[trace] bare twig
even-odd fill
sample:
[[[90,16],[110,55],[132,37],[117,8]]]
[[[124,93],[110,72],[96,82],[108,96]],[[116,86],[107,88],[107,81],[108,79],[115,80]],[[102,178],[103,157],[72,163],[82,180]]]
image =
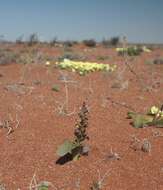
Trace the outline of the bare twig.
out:
[[[142,80],[138,74],[137,76],[137,74],[131,67],[128,62],[128,57],[127,52],[124,51],[124,56],[125,64],[128,69],[136,78],[139,82],[142,87],[146,89],[147,89],[146,86],[142,81]],[[127,44],[127,39],[124,35],[123,40],[123,47],[124,49],[128,47]]]
[[[15,128],[18,128],[20,123],[20,120],[19,122],[18,117],[16,113],[16,124]]]
[[[75,183],[76,190],[80,190],[80,179],[79,177]]]
[[[29,190],[34,190],[32,189],[37,190],[36,188],[37,186],[36,174],[35,172],[32,178],[29,186]]]
[[[60,71],[61,75],[63,76],[61,81],[64,83],[65,93],[65,102],[61,105],[59,109],[60,113],[62,113],[63,115],[63,113],[68,116],[72,115],[73,114],[77,112],[75,112],[75,108],[74,107],[74,111],[69,113],[69,100],[68,85],[70,83],[76,83],[76,81],[74,81],[68,80],[66,76]]]
[[[111,146],[110,154],[106,157],[111,160],[120,160],[121,158],[118,153],[114,152],[113,151]]]
[[[128,105],[124,102],[120,103],[122,102],[118,102],[109,97],[107,97],[107,101],[108,100],[113,104],[115,104],[130,110],[135,112],[135,109]]]
[[[54,188],[54,190],[58,190],[59,189],[54,186],[53,185],[53,184],[47,181],[42,181],[38,183],[36,178],[36,174],[35,172],[32,178],[29,186],[29,190],[38,190],[41,188],[39,187],[48,186],[46,187],[51,186]]]

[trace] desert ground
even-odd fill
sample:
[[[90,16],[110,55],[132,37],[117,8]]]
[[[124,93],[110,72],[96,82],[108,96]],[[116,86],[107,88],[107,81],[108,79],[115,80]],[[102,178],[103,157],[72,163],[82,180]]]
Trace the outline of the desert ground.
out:
[[[0,142],[1,146],[0,151],[0,190],[26,190],[37,189],[33,185],[42,181],[46,181],[50,183],[49,189],[56,190],[132,190],[163,190],[163,128],[159,128],[154,126],[139,128],[134,128],[127,117],[128,111],[134,111],[144,113],[148,111],[150,107],[155,105],[160,106],[163,104],[163,64],[153,64],[152,60],[163,57],[163,48],[155,48],[149,53],[143,52],[138,56],[128,56],[127,59],[118,55],[114,48],[109,48],[98,46],[93,48],[80,45],[75,45],[71,47],[52,47],[48,45],[36,45],[28,47],[26,44],[1,44],[0,49],[0,120],[1,124],[0,133]],[[89,145],[89,152],[87,156],[81,156],[79,160],[75,161],[69,161],[61,165],[57,161],[59,157],[56,152],[59,145],[61,145],[65,139],[73,139],[75,125],[78,119],[78,113],[84,101],[89,111],[87,133],[90,139],[85,143]],[[78,59],[85,61],[117,65],[116,71],[110,72],[92,72],[83,76],[69,70],[62,70],[55,65],[59,58],[64,57],[65,55],[71,58]],[[150,142],[150,151],[143,151],[139,146],[145,139]],[[51,65],[46,65],[46,61],[50,61]]]

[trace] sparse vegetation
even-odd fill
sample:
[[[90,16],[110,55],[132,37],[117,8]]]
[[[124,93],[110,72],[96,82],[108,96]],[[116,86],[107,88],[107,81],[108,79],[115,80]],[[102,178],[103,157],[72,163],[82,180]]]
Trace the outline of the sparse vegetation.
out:
[[[57,42],[57,37],[55,37],[50,41],[50,45],[55,47],[58,41]]]
[[[110,45],[116,47],[118,44],[119,46],[120,39],[119,41],[119,37],[112,37],[110,40]]]
[[[96,47],[96,41],[93,39],[89,39],[91,40],[83,40],[83,44],[88,47]]]
[[[63,44],[64,47],[71,47],[77,42],[68,40],[66,41],[64,41]]]
[[[22,44],[23,42],[23,37],[25,36],[22,35],[20,36],[16,39],[16,43],[18,44]]]
[[[138,47],[129,47],[127,48],[118,48],[116,49],[118,53],[118,55],[124,56],[126,54],[129,56],[136,56],[140,55],[143,51],[142,48]]]
[[[144,53],[137,57],[129,57],[125,53],[124,57],[117,56],[115,49],[110,43],[108,45],[109,49],[105,49],[99,44],[94,48],[88,48],[82,44],[72,46],[64,47],[63,42],[54,42],[51,47],[49,43],[41,43],[35,46],[20,45],[13,43],[3,43],[0,47],[0,95],[1,99],[0,114],[0,133],[3,144],[0,150],[1,167],[2,171],[0,177],[0,190],[16,189],[43,190],[53,190],[81,189],[88,190],[119,189],[121,184],[129,182],[124,172],[128,172],[132,175],[137,171],[142,177],[148,177],[142,171],[146,170],[149,173],[148,178],[156,189],[154,177],[160,182],[160,173],[153,173],[148,166],[155,161],[156,153],[159,159],[161,156],[160,146],[162,148],[163,126],[163,106],[152,106],[147,113],[148,105],[161,105],[162,101],[162,87],[163,83],[162,68],[162,63],[161,59],[163,54],[161,49],[153,49],[152,53],[142,46],[138,44]],[[153,164],[156,170],[162,172],[161,160],[157,159],[157,164]],[[82,101],[85,100],[80,109],[78,114],[79,118],[75,121],[77,109]],[[77,160],[82,157],[77,163],[72,162],[63,167],[55,164],[62,165],[69,161]],[[31,172],[36,172],[41,180],[36,179],[35,173],[30,184]],[[143,91],[144,87],[149,87],[148,84],[152,86],[152,91]],[[153,65],[142,64],[145,60],[151,60]],[[49,180],[58,185],[56,187],[47,181]],[[19,180],[16,179],[21,175],[26,177]],[[133,127],[141,129],[133,129],[129,123],[130,121]],[[139,85],[140,78],[144,85]],[[14,163],[15,170],[10,170]],[[134,181],[139,180],[136,174]],[[134,167],[138,160],[142,160],[138,164]],[[129,121],[125,116],[128,112]],[[91,140],[87,141],[90,135],[87,134],[91,134]],[[118,172],[124,178],[119,178]],[[111,175],[111,180],[105,178]],[[150,189],[150,183],[145,186]],[[67,139],[59,146],[63,139]],[[130,138],[133,132],[137,133]],[[124,46],[122,47],[126,48],[132,44]],[[10,63],[20,63],[11,65]],[[53,153],[57,149],[57,154]],[[103,72],[94,72],[95,71],[105,71]],[[59,175],[64,178],[56,177]],[[9,176],[5,174],[12,174]]]
[[[39,41],[39,39],[37,33],[34,33],[30,35],[28,39],[27,44],[30,46],[37,44]]]
[[[0,50],[0,65],[4,65],[9,64],[16,63],[19,56],[17,53],[9,50],[7,50],[3,49],[5,50]]]
[[[101,43],[103,43],[101,44],[105,47],[116,47],[120,44],[120,40],[119,37],[113,37],[109,39],[108,40],[104,38]]]

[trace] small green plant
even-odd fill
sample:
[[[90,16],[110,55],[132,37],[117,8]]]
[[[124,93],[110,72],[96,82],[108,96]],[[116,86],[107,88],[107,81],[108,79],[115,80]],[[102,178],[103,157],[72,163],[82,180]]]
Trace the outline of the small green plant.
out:
[[[84,146],[83,141],[88,140],[89,138],[86,132],[86,130],[88,126],[88,110],[85,102],[83,102],[83,104],[81,108],[79,114],[78,112],[79,120],[75,125],[74,136],[75,136],[74,140],[65,140],[63,144],[58,147],[57,154],[61,157],[68,155],[71,157],[71,160],[78,160],[81,155],[87,155],[89,151],[89,149],[85,144]]]
[[[140,55],[143,51],[144,50],[140,47],[136,47],[135,45],[135,47],[121,48],[116,48],[116,50],[118,53],[118,55],[124,56],[125,54],[129,56],[136,56]]]
[[[39,183],[38,186],[38,190],[48,190],[50,185],[50,183],[46,181],[43,181]]]
[[[57,85],[53,85],[52,90],[52,91],[59,92],[60,90],[59,86]]]
[[[143,114],[134,112],[128,112],[128,118],[133,120],[132,123],[133,127],[138,128],[150,126],[163,127],[163,106],[162,104],[161,108],[155,107],[157,106],[152,106],[150,110],[147,114]]]

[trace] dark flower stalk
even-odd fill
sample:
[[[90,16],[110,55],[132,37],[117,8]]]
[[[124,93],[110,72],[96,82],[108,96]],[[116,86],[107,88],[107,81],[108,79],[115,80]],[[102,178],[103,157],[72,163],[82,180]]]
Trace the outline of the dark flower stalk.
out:
[[[83,102],[83,104],[81,108],[79,114],[78,112],[79,120],[75,126],[76,128],[74,132],[75,138],[75,142],[81,144],[81,142],[85,140],[86,139],[88,140],[89,138],[86,132],[86,128],[88,127],[88,113],[89,113],[85,102]]]

